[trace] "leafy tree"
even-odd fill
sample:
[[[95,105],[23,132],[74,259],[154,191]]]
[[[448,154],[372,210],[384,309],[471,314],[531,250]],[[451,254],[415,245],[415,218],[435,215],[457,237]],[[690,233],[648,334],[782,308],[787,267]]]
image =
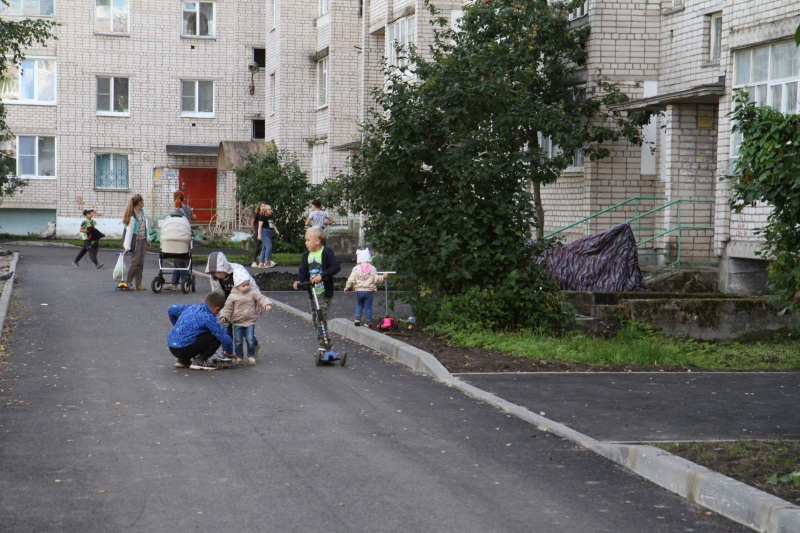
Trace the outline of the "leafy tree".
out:
[[[27,19],[19,21],[0,19],[0,73],[0,80],[4,79],[11,65],[20,64],[25,56],[25,49],[37,44],[44,45],[48,39],[53,38],[52,29],[56,23],[52,21],[37,19]],[[3,153],[0,153],[0,203],[5,196],[11,196],[27,183],[14,175],[16,171],[14,159]],[[7,137],[10,133],[6,120],[6,111],[4,103],[0,99],[0,135]],[[8,0],[0,0],[3,4],[8,5]]]
[[[734,175],[725,177],[732,181],[732,196],[730,204],[733,210],[738,212],[755,202],[768,202],[773,208],[764,227],[759,230],[766,243],[762,255],[769,260],[770,288],[777,297],[790,307],[800,305],[800,115],[785,115],[770,107],[757,107],[754,102],[749,102],[748,93],[737,90],[734,95],[734,111],[732,115],[732,131],[743,134]]]
[[[578,70],[585,62],[585,29],[571,30],[567,14],[578,2],[549,5],[547,0],[485,0],[465,6],[459,32],[450,30],[445,19],[429,6],[435,17],[435,41],[428,61],[412,50],[398,49],[398,55],[408,55],[412,67],[388,68],[388,85],[374,94],[380,108],[365,126],[361,151],[354,157],[351,175],[340,177],[351,209],[369,214],[365,235],[373,247],[388,255],[408,287],[420,289],[416,315],[429,297],[463,296],[467,309],[489,301],[504,302],[495,319],[476,316],[476,321],[498,328],[558,323],[559,306],[540,270],[530,261],[533,249],[525,244],[536,221],[541,235],[543,224],[540,185],[555,182],[580,147],[594,160],[609,155],[602,143],[625,137],[637,142],[643,116],[634,121],[615,113],[603,112],[604,105],[623,101],[627,98],[606,81],[584,89],[578,86]],[[549,159],[539,142],[544,134],[564,151]]]
[[[262,201],[272,206],[277,227],[281,233],[281,239],[276,244],[276,249],[290,251],[302,251],[304,242],[305,220],[309,203],[313,199],[314,189],[309,183],[307,174],[302,171],[296,159],[287,152],[272,149],[263,154],[256,155],[250,154],[245,165],[235,170],[237,177],[237,199],[245,205],[254,205]],[[286,244],[279,246],[282,239]]]

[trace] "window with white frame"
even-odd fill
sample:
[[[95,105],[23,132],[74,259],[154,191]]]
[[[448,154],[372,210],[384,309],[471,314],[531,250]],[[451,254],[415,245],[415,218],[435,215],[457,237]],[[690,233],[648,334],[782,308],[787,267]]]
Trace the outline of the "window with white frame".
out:
[[[97,153],[95,156],[95,188],[100,189],[123,190],[129,189],[129,163],[127,154],[115,153]]]
[[[215,36],[215,2],[182,2],[182,35],[196,37],[211,37]]]
[[[271,116],[275,114],[277,110],[276,91],[276,74],[272,73],[269,78],[270,112]]]
[[[129,115],[129,79],[118,77],[96,77],[96,90],[97,94],[96,103],[96,110],[98,114]]]
[[[56,142],[54,136],[45,136],[27,135],[25,136],[17,136],[15,141],[6,142],[6,152],[12,159],[16,159],[16,173],[19,177],[30,178],[52,178],[56,176]]]
[[[129,0],[95,0],[95,31],[99,33],[110,33],[125,34],[129,33]]]
[[[312,160],[311,183],[314,184],[321,184],[328,176],[328,143],[325,141],[316,143],[312,147]]]
[[[463,9],[453,9],[450,13],[450,27],[453,31],[457,32],[461,31],[461,19],[463,16]]]
[[[56,61],[52,59],[38,58],[29,58],[16,65],[9,66],[5,76],[0,82],[0,99],[7,103],[14,102],[33,104],[51,104],[56,102]]]
[[[181,116],[213,117],[214,111],[214,82],[206,80],[181,80]]]
[[[539,137],[539,144],[543,154],[548,160],[560,154],[564,152],[559,146],[554,144],[551,137],[543,136],[540,132]],[[583,168],[585,163],[585,151],[583,148],[576,150],[572,157],[569,168],[573,171]]]
[[[330,1],[332,0],[319,0],[319,7],[318,11],[319,17],[328,13],[330,9]]]
[[[323,107],[328,105],[329,67],[329,56],[326,56],[317,61],[317,107]]]
[[[0,2],[0,14],[5,15],[32,16],[52,17],[54,14],[54,0],[7,0],[8,6]]]
[[[397,20],[388,27],[386,45],[386,55],[388,64],[393,66],[402,67],[409,65],[409,61],[407,56],[411,45],[415,44],[416,38],[416,16],[412,15]]]
[[[748,90],[750,102],[754,102],[759,106],[769,106],[785,114],[797,114],[800,109],[798,98],[798,86],[800,82],[800,54],[793,40],[780,43],[755,47],[743,50],[737,50],[734,54],[734,88],[742,88]],[[741,134],[737,132],[732,135],[732,154],[737,154],[741,139]]]
[[[710,61],[719,61],[721,53],[722,25],[722,13],[718,13],[711,15],[710,20],[709,58]]]
[[[590,1],[586,0],[578,7],[573,10],[569,15],[569,20],[574,20],[588,15],[588,5]]]

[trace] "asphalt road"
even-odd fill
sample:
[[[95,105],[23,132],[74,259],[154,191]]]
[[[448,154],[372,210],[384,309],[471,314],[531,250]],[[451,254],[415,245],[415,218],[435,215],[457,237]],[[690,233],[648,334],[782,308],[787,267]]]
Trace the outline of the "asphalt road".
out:
[[[800,372],[693,373],[593,373],[459,374],[460,379],[537,413],[545,412],[547,417],[599,440],[622,442],[756,439],[781,438],[791,440],[800,440],[800,419],[797,415],[797,406],[800,402]]]
[[[0,375],[0,529],[13,532],[214,531],[311,531],[608,532],[746,531],[742,527],[703,510],[593,454],[340,339],[335,347],[349,354],[347,366],[315,367],[312,356],[315,344],[309,324],[279,310],[259,322],[255,331],[266,349],[257,366],[207,372],[175,369],[165,343],[168,305],[200,301],[202,294],[115,292],[111,275],[112,253],[101,250],[104,270],[71,267],[75,249],[23,248],[11,313],[13,330],[3,341],[13,354]],[[155,272],[149,263],[145,280]]]

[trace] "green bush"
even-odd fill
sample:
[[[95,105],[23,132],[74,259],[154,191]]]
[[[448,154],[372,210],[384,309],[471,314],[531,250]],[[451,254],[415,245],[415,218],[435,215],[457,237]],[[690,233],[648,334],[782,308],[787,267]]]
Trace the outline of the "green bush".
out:
[[[443,327],[456,328],[465,331],[513,331],[524,328],[543,328],[551,332],[559,332],[570,319],[569,312],[554,290],[548,286],[548,282],[533,281],[529,271],[521,270],[514,270],[504,277],[482,286],[473,286],[459,294],[430,294],[411,300],[416,315],[423,324],[437,328]]]

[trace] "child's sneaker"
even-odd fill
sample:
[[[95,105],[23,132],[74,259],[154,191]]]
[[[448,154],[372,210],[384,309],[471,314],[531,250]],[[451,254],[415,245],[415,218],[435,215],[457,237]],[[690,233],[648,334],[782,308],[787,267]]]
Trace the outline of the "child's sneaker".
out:
[[[270,268],[278,266],[276,265],[278,264],[274,261],[270,260],[268,264]]]
[[[258,263],[254,261],[250,264],[251,268],[258,268]]]
[[[354,320],[354,325],[357,326],[361,326],[361,321],[357,318],[355,319]]]
[[[256,344],[254,347],[254,350],[252,356],[253,359],[258,358],[261,349],[261,345],[260,344]]]
[[[201,361],[196,361],[191,364],[189,368],[195,370],[216,370],[216,365],[209,360]]]
[[[235,364],[240,365],[243,363],[243,358],[239,357],[235,357],[234,362]]]
[[[75,268],[79,268],[79,263],[74,261],[73,260],[72,264]]]
[[[250,356],[252,357],[248,357],[248,363],[250,366],[254,366],[256,365],[256,361],[254,357]]]
[[[216,360],[224,362],[231,362],[234,360],[231,358],[224,354],[219,354],[215,356]]]

